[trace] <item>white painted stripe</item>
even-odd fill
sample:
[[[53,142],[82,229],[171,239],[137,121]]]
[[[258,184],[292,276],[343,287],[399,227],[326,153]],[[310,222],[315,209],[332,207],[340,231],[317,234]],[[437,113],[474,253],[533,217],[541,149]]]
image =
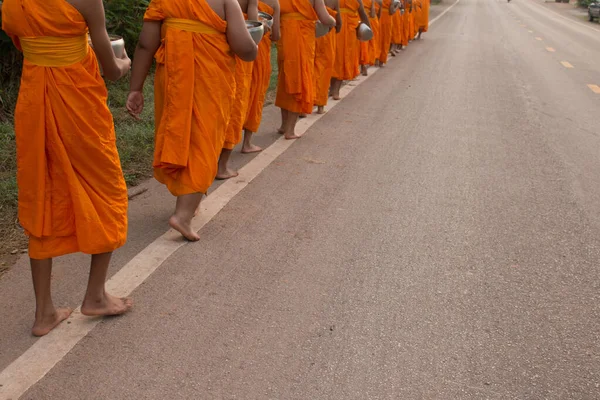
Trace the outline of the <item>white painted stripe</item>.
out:
[[[0,400],[16,400],[41,379],[82,339],[103,319],[83,316],[78,307],[69,319],[61,324],[49,334],[39,339],[17,359],[0,373]],[[114,275],[107,283],[107,289],[113,294],[119,297],[128,296],[155,271],[176,251],[187,243],[177,231],[169,230],[139,253]],[[229,180],[221,185],[202,202],[201,212],[193,221],[192,226],[195,231],[199,231],[227,205],[230,200],[242,190],[281,154],[293,144],[296,140],[285,140],[282,136],[259,154],[239,171],[239,176]],[[297,134],[303,134],[324,115],[313,114],[299,121],[296,128]],[[375,68],[367,77],[359,76],[352,86],[346,85],[341,90],[341,95],[346,96],[359,85],[380,70]],[[431,21],[430,26],[461,1],[456,0],[453,4]],[[340,101],[331,101],[325,110],[332,110]]]

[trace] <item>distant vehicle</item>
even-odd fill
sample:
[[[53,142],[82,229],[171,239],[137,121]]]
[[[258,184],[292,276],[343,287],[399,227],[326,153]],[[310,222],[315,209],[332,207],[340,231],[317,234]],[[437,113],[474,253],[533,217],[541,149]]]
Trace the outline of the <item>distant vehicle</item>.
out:
[[[593,21],[594,19],[595,18],[600,20],[600,3],[598,2],[594,2],[589,5],[588,8],[589,22]]]

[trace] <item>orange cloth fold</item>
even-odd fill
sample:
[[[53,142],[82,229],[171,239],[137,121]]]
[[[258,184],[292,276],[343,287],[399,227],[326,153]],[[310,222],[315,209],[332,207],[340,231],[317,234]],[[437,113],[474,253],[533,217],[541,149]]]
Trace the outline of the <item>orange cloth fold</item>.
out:
[[[408,46],[410,38],[410,14],[409,10],[411,6],[407,4],[406,7],[404,14],[402,16],[403,20],[402,21],[402,33],[403,31],[402,42],[403,46]]]
[[[235,59],[226,38],[227,23],[216,14],[206,2],[190,2],[186,0],[152,0],[144,16],[144,21],[163,21],[162,44],[155,56],[157,63],[155,79],[155,150],[153,166],[155,178],[166,186],[173,195],[178,196],[193,193],[205,193],[212,183],[216,174],[218,159],[224,144],[226,130],[231,114],[235,90]]]
[[[235,81],[236,92],[230,118],[226,132],[224,146],[225,149],[232,150],[241,140],[243,126],[246,118],[249,105],[253,70],[254,61],[250,62],[245,62],[236,56]],[[244,18],[247,19],[247,14],[244,12]]]
[[[371,17],[371,9],[373,0],[363,0],[363,6],[369,18],[370,25],[373,32],[373,38],[366,42],[359,42],[360,50],[360,55],[359,60],[361,65],[374,65],[375,61],[379,55],[380,38],[379,37],[379,19],[376,17]],[[376,13],[379,8],[379,4],[376,3]]]
[[[336,56],[334,68],[333,77],[339,80],[352,80],[358,75],[360,44],[356,34],[356,29],[359,25],[360,19],[358,12],[360,4],[357,0],[340,0],[340,11],[342,14],[342,28],[337,38],[336,49]]]
[[[387,63],[390,46],[392,39],[392,17],[389,12],[389,9],[391,5],[391,0],[383,0],[379,24],[380,47],[379,48],[379,59],[381,63]]]
[[[334,27],[328,34],[316,39],[315,64],[314,77],[315,75],[315,97],[314,104],[318,106],[326,106],[327,104],[330,83],[333,71],[336,53],[336,43],[337,33]],[[338,12],[328,7],[327,8],[328,13],[335,18]]]
[[[253,64],[252,76],[250,88],[249,103],[244,128],[252,132],[257,132],[261,122],[265,98],[269,86],[272,71],[271,62],[271,49],[272,45],[270,32],[263,37],[258,46],[258,54],[256,59]],[[260,1],[258,7],[260,11],[273,15],[274,11],[270,6]]]
[[[416,31],[427,32],[429,24],[429,16],[430,0],[416,0],[417,7],[416,12],[415,23],[416,27]]]
[[[392,43],[398,45],[403,44],[403,17],[399,9],[392,17]]]
[[[45,259],[79,251],[90,254],[95,254],[113,251],[125,243],[127,232],[127,190],[120,165],[112,116],[107,106],[107,90],[99,71],[94,51],[88,51],[86,22],[76,9],[63,0],[48,0],[41,2],[25,2],[18,0],[4,0],[2,12],[2,28],[25,54],[19,97],[15,113],[15,127],[17,150],[17,176],[19,195],[19,222],[29,236],[29,256],[35,259]]]
[[[315,11],[310,2],[302,0],[280,0],[281,24],[280,28],[281,38],[278,42],[278,61],[279,69],[277,95],[275,105],[280,108],[297,113],[312,113],[314,97],[314,76],[315,38],[315,22],[318,18]]]
[[[379,17],[375,16],[376,17],[369,17],[371,28],[373,32],[373,38],[369,42],[369,61],[372,66],[378,58],[380,53],[380,30]],[[377,15],[379,11],[380,7],[378,3],[375,4],[376,10],[376,15]]]

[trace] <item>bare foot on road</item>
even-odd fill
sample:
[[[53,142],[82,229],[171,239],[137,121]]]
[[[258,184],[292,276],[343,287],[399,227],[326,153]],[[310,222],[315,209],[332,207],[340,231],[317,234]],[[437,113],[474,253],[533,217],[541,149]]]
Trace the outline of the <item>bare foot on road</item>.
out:
[[[259,152],[263,150],[261,147],[251,144],[247,146],[242,147],[241,153],[247,154]]]
[[[225,172],[221,172],[217,174],[215,179],[220,180],[224,180],[229,179],[235,177],[236,177],[240,174],[236,171],[232,171],[234,170],[227,169]]]
[[[43,317],[38,320],[37,317],[32,328],[32,335],[39,337],[46,335],[63,321],[69,317],[74,310],[70,308],[58,308],[55,313],[47,317]]]
[[[169,219],[169,225],[183,235],[185,239],[194,242],[200,240],[199,235],[191,229],[191,225],[190,222],[184,223],[179,220],[179,218],[174,215]]]
[[[96,300],[85,299],[81,307],[81,314],[88,316],[116,316],[124,314],[131,310],[133,303],[132,298],[119,298],[106,293],[105,293],[103,298]]]

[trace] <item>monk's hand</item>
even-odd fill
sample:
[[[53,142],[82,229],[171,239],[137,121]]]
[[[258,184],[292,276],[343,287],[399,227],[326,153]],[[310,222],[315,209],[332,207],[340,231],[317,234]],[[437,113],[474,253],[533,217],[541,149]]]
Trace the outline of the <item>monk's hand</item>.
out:
[[[127,100],[126,105],[127,110],[130,115],[137,120],[141,120],[140,119],[139,115],[142,113],[144,105],[144,99],[142,91],[131,91],[128,96]]]

